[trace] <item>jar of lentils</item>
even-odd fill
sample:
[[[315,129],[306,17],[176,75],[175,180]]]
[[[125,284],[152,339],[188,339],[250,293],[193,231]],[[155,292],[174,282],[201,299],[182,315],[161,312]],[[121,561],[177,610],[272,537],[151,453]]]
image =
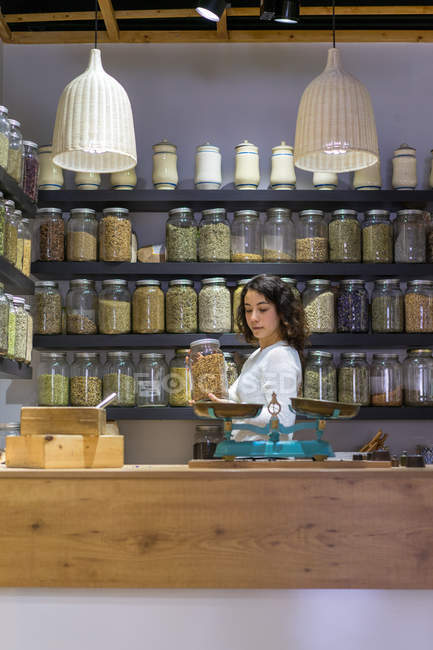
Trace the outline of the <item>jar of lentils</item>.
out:
[[[9,135],[8,164],[7,162],[7,172],[20,186],[22,183],[23,159],[23,140],[21,132],[21,123],[18,121],[13,119],[9,119],[10,130]]]
[[[341,281],[340,288],[336,301],[337,321],[337,332],[368,332],[369,326],[369,300],[367,291],[363,280],[357,279],[346,279]]]
[[[0,281],[0,357],[6,356],[8,349],[8,331],[9,309],[9,302],[4,292],[4,284]]]
[[[122,279],[111,279],[102,281],[102,288],[99,294],[98,305],[98,318],[99,332],[102,334],[122,334],[129,333],[131,329],[131,298],[127,281]]]
[[[27,314],[24,307],[25,303],[25,299],[20,297],[14,297],[13,301],[15,309],[15,340],[14,357],[17,362],[25,362],[26,358],[27,342]]]
[[[115,399],[110,406],[129,407],[135,406],[136,400],[135,371],[130,352],[120,351],[109,351],[107,354],[107,360],[103,367],[102,373],[103,389],[103,399],[114,392],[118,395]]]
[[[31,312],[31,306],[26,303],[24,307],[26,312],[27,318],[27,335],[26,354],[25,363],[30,366],[31,363],[32,354],[33,346],[33,318]]]
[[[145,279],[136,282],[136,288],[133,294],[132,303],[132,312],[133,332],[142,334],[149,333],[159,333],[164,332],[165,324],[164,294],[160,287],[160,281],[153,279]]]
[[[338,373],[338,401],[345,403],[352,403],[364,405],[368,405],[370,401],[370,390],[369,367],[366,358],[366,353],[360,352],[347,352],[342,353]]]
[[[0,256],[4,256],[4,241],[5,235],[6,215],[6,211],[4,198],[2,192],[0,192]],[[0,148],[1,146],[1,130],[0,132]],[[0,150],[0,157],[1,155],[1,148]],[[1,117],[1,111],[0,114]],[[0,108],[1,110],[1,105]]]
[[[395,223],[396,228],[395,249],[395,262],[412,263],[424,263],[426,260],[426,230],[423,210],[407,209],[398,211]]]
[[[223,352],[224,358],[226,365],[227,379],[228,387],[232,386],[238,377],[238,373],[237,366],[232,353],[228,352]]]
[[[329,224],[329,260],[332,262],[348,262],[352,263],[361,261],[361,227],[357,217],[356,211],[349,209],[338,209],[333,212],[332,218]]]
[[[150,352],[140,353],[140,361],[137,367],[136,379],[137,387],[137,407],[145,407],[168,406],[168,393],[167,389],[168,381],[168,367],[163,353]]]
[[[36,334],[51,335],[57,335],[62,333],[62,327],[61,323],[62,313],[62,301],[57,282],[53,281],[37,281],[35,284],[35,301],[36,311],[34,329]]]
[[[212,393],[217,397],[221,399],[228,399],[228,389],[226,367],[224,357],[217,339],[207,338],[193,341],[191,344],[191,352],[189,358],[189,363],[191,372],[192,392],[192,397],[194,401],[209,400],[208,394]]]
[[[253,210],[240,210],[235,213],[231,228],[231,262],[247,263],[248,262],[257,263],[263,261],[261,226],[259,218],[259,213]]]
[[[433,406],[433,351],[430,349],[408,349],[407,356],[403,364],[404,388],[404,403],[408,406]]]
[[[191,385],[190,372],[186,362],[186,358],[189,354],[189,349],[182,349],[180,348],[175,350],[175,357],[171,360],[169,370],[169,380],[168,384],[169,394],[169,402],[170,406],[188,406],[189,402],[191,399]]]
[[[363,262],[368,263],[392,263],[393,259],[393,228],[390,220],[388,211],[375,209],[376,210],[370,210],[365,213],[365,220],[362,225],[362,240]]]
[[[167,262],[188,262],[197,261],[197,244],[198,230],[192,213],[190,209],[186,207],[181,207],[170,210],[168,219],[166,223],[166,240]]]
[[[93,280],[83,279],[75,279],[70,281],[70,288],[66,297],[66,308],[67,334],[97,334],[98,299]]]
[[[233,332],[240,332],[237,320],[238,316],[238,310],[241,303],[241,296],[243,288],[252,278],[248,278],[246,279],[242,279],[238,281],[237,286],[233,294]]]
[[[304,373],[303,388],[304,397],[307,398],[328,401],[335,401],[337,397],[337,381],[336,370],[333,361],[333,356],[331,352],[315,350],[311,351],[307,360]]]
[[[99,256],[102,261],[113,262],[130,262],[131,256],[131,240],[132,228],[128,209],[119,207],[107,208],[103,210],[103,215],[99,224]]]
[[[225,279],[220,277],[203,279],[202,284],[202,288],[199,293],[198,303],[199,309],[199,332],[231,332],[231,297],[230,292],[226,285]]]
[[[8,109],[4,106],[0,106],[0,167],[6,170],[8,163],[9,136],[10,132],[10,127],[9,122],[7,117],[8,113]]]
[[[57,208],[40,208],[37,212],[37,217],[41,219],[39,230],[40,261],[64,261],[65,228],[61,210]]]
[[[263,230],[263,258],[264,262],[294,262],[296,258],[295,243],[295,227],[291,218],[290,209],[279,207],[267,209],[267,216]]]
[[[99,354],[91,352],[76,352],[71,367],[70,390],[70,401],[72,406],[96,406],[102,399],[102,382],[99,361]]]
[[[17,259],[16,263],[17,267],[22,273],[28,277],[30,276],[31,257],[32,249],[32,235],[30,219],[26,218],[22,218],[18,223],[17,244]]]
[[[16,307],[14,303],[14,297],[10,294],[5,294],[8,300],[9,304],[8,329],[8,345],[7,358],[11,359],[15,359],[15,347],[16,325]]]
[[[17,261],[18,235],[18,230],[21,217],[21,210],[15,210],[12,212],[8,212],[6,216],[5,228],[4,251],[4,256],[11,264],[16,265]]]
[[[305,210],[299,213],[299,219],[296,234],[296,262],[324,262],[328,261],[328,226],[324,218],[323,212],[319,210]]]
[[[230,262],[230,225],[226,217],[226,212],[224,208],[214,208],[202,211],[202,218],[199,225],[198,252],[198,258],[200,262]]]
[[[194,289],[192,280],[186,279],[177,279],[169,281],[169,287],[166,294],[166,330],[170,333],[191,333],[197,331],[197,295]]]
[[[372,320],[372,331],[379,333],[391,333],[402,332],[404,328],[404,301],[399,279],[395,278],[376,280],[373,291],[371,304]]]
[[[399,361],[398,354],[392,353],[374,353],[372,363],[370,369],[371,403],[374,406],[401,406],[403,402],[403,378],[402,367]]]
[[[67,257],[68,261],[97,261],[98,223],[95,210],[87,208],[75,208],[70,211],[70,217],[67,223],[66,245]]]
[[[330,281],[325,279],[314,279],[308,281],[302,295],[307,327],[311,333],[331,333],[335,331],[334,293],[332,290]]]
[[[406,294],[404,299],[405,307],[405,328],[406,332],[433,332],[433,281],[427,280],[410,280],[407,284]]]
[[[38,406],[68,406],[69,402],[69,365],[67,361],[65,352],[41,352],[40,361],[38,368]]]

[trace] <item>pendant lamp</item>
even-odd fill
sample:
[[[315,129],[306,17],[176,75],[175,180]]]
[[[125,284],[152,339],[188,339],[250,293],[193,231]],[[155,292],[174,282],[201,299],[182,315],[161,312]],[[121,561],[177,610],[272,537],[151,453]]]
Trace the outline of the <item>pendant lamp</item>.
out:
[[[299,106],[296,126],[294,156],[295,166],[301,169],[313,172],[327,171],[340,173],[358,170],[371,166],[379,160],[377,133],[372,103],[367,89],[353,76],[342,68],[340,52],[335,46],[335,0],[333,0],[333,48],[328,50],[328,60],[324,71],[308,85],[303,94]]]

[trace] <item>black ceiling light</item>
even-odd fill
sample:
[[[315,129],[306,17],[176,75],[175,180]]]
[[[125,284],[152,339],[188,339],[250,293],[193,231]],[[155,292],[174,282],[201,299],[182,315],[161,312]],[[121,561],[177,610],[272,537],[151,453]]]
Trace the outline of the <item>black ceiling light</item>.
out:
[[[299,4],[298,0],[281,0],[276,2],[275,9],[274,21],[284,23],[298,23],[299,19]]]
[[[218,22],[220,19],[228,3],[224,0],[204,0],[196,6],[196,11],[203,17],[214,22]]]

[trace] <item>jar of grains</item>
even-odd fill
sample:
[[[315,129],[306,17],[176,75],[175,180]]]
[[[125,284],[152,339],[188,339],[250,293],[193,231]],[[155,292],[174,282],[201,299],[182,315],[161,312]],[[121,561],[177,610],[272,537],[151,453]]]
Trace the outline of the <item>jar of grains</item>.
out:
[[[405,309],[405,328],[406,332],[433,332],[433,281],[427,280],[410,280],[407,284],[406,294],[404,299]]]
[[[71,367],[70,392],[70,401],[72,406],[96,406],[102,399],[102,384],[99,360],[99,354],[91,352],[76,352]]]
[[[75,208],[70,211],[70,217],[67,223],[66,232],[66,239],[67,243],[66,247],[67,259],[70,261],[97,261],[98,223],[95,210],[87,208]]]
[[[132,228],[128,209],[124,208],[117,207],[113,208],[107,208],[103,210],[103,215],[99,224],[99,256],[102,261],[117,262],[129,262],[131,258],[131,238]]]
[[[305,366],[303,384],[304,398],[335,401],[337,397],[337,385],[336,370],[333,361],[333,356],[331,352],[315,350],[310,352]]]
[[[17,362],[25,362],[27,345],[27,314],[24,308],[25,303],[25,299],[20,297],[14,297],[13,301],[15,309],[15,342],[14,357]]]
[[[169,287],[166,294],[166,331],[170,333],[191,333],[197,331],[197,295],[191,280],[185,279],[178,279],[169,281]]]
[[[308,281],[302,295],[307,327],[311,333],[331,333],[335,331],[334,293],[331,287],[330,281],[325,279],[314,279]]]
[[[69,406],[69,365],[68,365],[65,352],[41,352],[40,361],[38,368],[38,406]]]
[[[10,128],[9,122],[7,118],[8,113],[8,109],[4,106],[0,106],[0,165],[3,169],[7,169],[8,159],[9,140]]]
[[[233,332],[240,332],[237,319],[238,319],[238,310],[241,303],[241,296],[244,285],[248,283],[252,278],[248,278],[246,279],[242,279],[238,281],[237,286],[233,294]]]
[[[235,213],[231,228],[231,262],[262,262],[263,257],[262,252],[262,245],[261,226],[259,218],[259,213],[253,210],[240,210]]]
[[[228,399],[228,389],[226,367],[225,361],[217,339],[208,338],[197,340],[191,343],[191,353],[189,358],[189,362],[191,371],[192,389],[192,399],[195,401],[205,401],[209,400],[208,394],[211,393],[217,397],[223,399]]]
[[[338,373],[338,401],[345,403],[354,403],[364,405],[368,405],[370,401],[370,390],[369,367],[366,358],[366,353],[360,352],[346,352],[341,354],[341,358]]]
[[[40,261],[64,261],[64,242],[65,232],[64,223],[61,210],[57,208],[42,208],[37,210],[37,217],[41,218],[39,230],[40,256]]]
[[[229,389],[238,377],[238,373],[237,366],[232,353],[228,352],[223,352],[224,357],[226,365],[228,387]]]
[[[396,230],[395,237],[395,262],[422,263],[426,262],[426,229],[424,217],[424,213],[422,210],[408,209],[398,211],[395,223]]]
[[[169,380],[168,384],[169,394],[169,402],[170,406],[188,406],[189,402],[191,399],[191,385],[190,372],[186,362],[186,358],[189,354],[189,349],[179,349],[181,348],[175,350],[175,357],[171,360],[169,370]]]
[[[8,300],[9,304],[8,329],[8,348],[6,356],[10,359],[15,359],[15,346],[16,324],[16,308],[13,301],[14,297],[10,294],[5,294]]]
[[[131,298],[127,281],[122,279],[111,279],[102,281],[102,288],[99,295],[98,306],[98,316],[99,332],[102,334],[122,334],[129,333],[131,329]]]
[[[369,326],[369,297],[363,280],[357,279],[345,279],[341,281],[339,292],[336,299],[337,327],[337,332],[368,332]]]
[[[199,332],[231,332],[231,297],[230,292],[226,285],[225,279],[220,277],[203,279],[201,288],[198,299],[199,317]]]
[[[192,213],[190,209],[186,207],[181,207],[170,210],[168,219],[166,223],[166,240],[167,262],[186,262],[197,261],[197,240],[198,230]]]
[[[12,212],[7,212],[6,216],[4,246],[4,256],[11,264],[16,265],[17,259],[18,235],[18,229],[21,216],[21,210],[15,210]]]
[[[36,311],[34,329],[36,334],[53,335],[57,335],[62,333],[61,321],[62,313],[62,301],[57,282],[53,281],[37,281],[35,284],[35,303]]]
[[[22,185],[22,177],[23,163],[22,159],[23,155],[23,140],[21,132],[21,123],[13,119],[8,119],[10,127],[7,172],[18,184]]]
[[[403,364],[404,403],[408,406],[433,406],[433,364],[432,349],[409,349]]]
[[[301,295],[297,287],[297,281],[293,278],[285,277],[281,277],[281,280],[287,284],[288,284],[295,298],[299,300],[301,299]]]
[[[199,225],[198,252],[198,258],[200,262],[230,262],[230,225],[226,217],[226,212],[224,208],[215,208],[202,211],[202,218]]]
[[[68,334],[97,334],[98,298],[93,280],[83,279],[75,279],[70,281],[70,288],[66,297],[66,308],[67,330]]]
[[[371,306],[372,322],[372,331],[379,333],[391,333],[402,332],[404,328],[404,301],[399,279],[394,278],[388,279],[380,279],[376,280],[372,294]]]
[[[30,273],[32,247],[32,235],[30,219],[26,218],[21,218],[18,224],[17,247],[17,258],[16,265],[18,269],[22,271],[23,274],[29,277]]]
[[[36,202],[38,197],[38,175],[39,169],[38,146],[35,142],[25,140],[23,143],[23,191],[32,201]]]
[[[222,441],[223,432],[220,424],[209,424],[205,425],[196,425],[194,438],[193,451],[193,459],[212,459],[214,455],[218,442]]]
[[[6,217],[6,213],[4,197],[2,192],[0,192],[0,256],[4,256],[4,243],[5,233]],[[1,145],[1,132],[0,134],[0,147]]]
[[[375,353],[370,368],[371,402],[372,406],[401,406],[403,401],[403,378],[402,367],[400,363],[398,354],[392,353]]]
[[[294,262],[296,258],[295,243],[295,227],[292,220],[290,210],[286,208],[275,207],[267,210],[267,217],[263,229],[263,256],[264,262]]]
[[[168,393],[167,388],[169,381],[169,376],[168,367],[163,353],[150,352],[140,353],[140,361],[137,367],[136,377],[137,393],[137,407],[168,406]]]
[[[142,334],[147,333],[159,333],[164,332],[165,322],[164,294],[160,287],[160,281],[152,279],[144,279],[136,282],[136,288],[133,294],[132,303],[132,324],[133,332]]]
[[[103,380],[103,399],[114,392],[118,394],[116,398],[111,404],[111,406],[128,407],[136,406],[136,396],[135,371],[130,352],[120,351],[109,351],[107,354],[107,360],[102,370]]]
[[[27,335],[26,354],[25,362],[28,366],[31,364],[33,345],[33,318],[31,312],[31,306],[26,303],[24,307],[26,312],[27,318]]]
[[[328,227],[329,231],[329,260],[332,262],[361,262],[361,227],[355,210],[347,209],[339,209],[334,211]]]
[[[392,263],[393,259],[393,228],[390,220],[388,211],[375,209],[376,210],[370,210],[365,213],[365,220],[362,225],[362,240],[363,262],[368,263]]]
[[[319,210],[305,210],[300,212],[296,235],[296,261],[301,262],[324,262],[328,261],[328,226],[324,218],[323,212]]]
[[[6,356],[8,349],[8,330],[9,308],[9,302],[4,292],[4,284],[0,281],[0,357]]]

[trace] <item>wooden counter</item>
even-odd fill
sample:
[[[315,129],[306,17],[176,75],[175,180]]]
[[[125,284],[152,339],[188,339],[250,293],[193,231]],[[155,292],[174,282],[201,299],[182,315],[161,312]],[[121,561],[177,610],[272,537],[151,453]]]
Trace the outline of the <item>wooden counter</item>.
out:
[[[0,469],[0,587],[28,587],[279,588],[433,588],[433,469],[267,469],[253,470],[189,469],[185,466],[129,466],[119,470],[36,470]]]

